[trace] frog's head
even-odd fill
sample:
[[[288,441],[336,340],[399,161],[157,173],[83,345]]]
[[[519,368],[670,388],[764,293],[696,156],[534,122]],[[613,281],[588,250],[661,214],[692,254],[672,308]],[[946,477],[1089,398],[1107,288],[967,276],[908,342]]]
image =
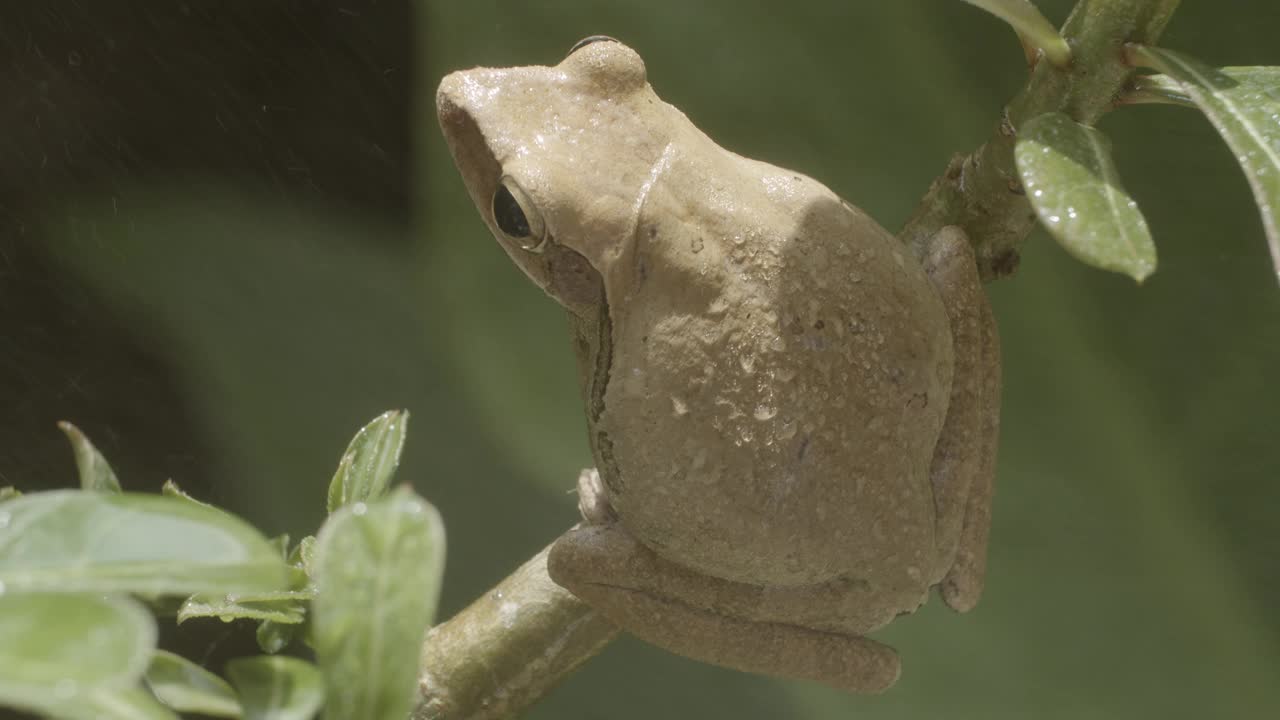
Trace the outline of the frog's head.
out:
[[[456,164],[474,202],[490,230],[514,261],[535,283],[572,312],[584,315],[599,307],[609,276],[625,265],[634,243],[638,213],[655,167],[669,141],[671,113],[680,113],[658,99],[648,85],[640,55],[614,39],[596,36],[577,43],[562,62],[554,67],[480,68],[452,73],[442,80],[436,97],[439,119]]]

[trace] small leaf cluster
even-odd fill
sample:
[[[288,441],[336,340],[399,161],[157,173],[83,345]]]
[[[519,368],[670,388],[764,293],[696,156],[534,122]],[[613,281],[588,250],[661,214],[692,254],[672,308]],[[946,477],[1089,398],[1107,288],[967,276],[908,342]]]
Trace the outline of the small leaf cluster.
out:
[[[1021,183],[1042,225],[1071,255],[1092,266],[1128,274],[1140,283],[1156,269],[1156,248],[1147,224],[1134,199],[1125,190],[1112,157],[1110,144],[1102,133],[1060,112],[1049,112],[1023,123],[1017,130],[1015,157]],[[1161,74],[1137,74],[1115,104],[1119,106],[1147,103],[1162,103],[1199,108],[1230,147],[1246,175],[1260,211],[1275,270],[1280,278],[1280,67],[1227,67],[1216,69],[1186,55],[1166,49],[1132,44],[1125,47],[1125,60],[1129,65],[1154,69]],[[1065,69],[1071,64],[1068,45],[1028,0],[966,0],[1011,23],[1026,46],[1043,53],[1055,67]]]
[[[268,539],[238,517],[190,497],[169,480],[159,494],[125,493],[108,462],[81,431],[69,423],[58,424],[70,439],[80,476],[80,489],[23,494],[13,488],[0,488],[0,705],[66,720],[112,718],[173,719],[181,712],[224,718],[306,720],[322,709],[326,718],[404,718],[414,703],[419,650],[435,611],[444,560],[444,527],[436,510],[406,487],[388,491],[404,445],[409,413],[390,410],[359,430],[343,455],[328,491],[329,516],[317,533],[291,545],[287,537]],[[263,655],[233,659],[225,666],[225,679],[185,658],[157,648],[157,615],[171,614],[181,623],[198,618],[254,621]],[[315,661],[276,654],[297,640],[313,650]]]

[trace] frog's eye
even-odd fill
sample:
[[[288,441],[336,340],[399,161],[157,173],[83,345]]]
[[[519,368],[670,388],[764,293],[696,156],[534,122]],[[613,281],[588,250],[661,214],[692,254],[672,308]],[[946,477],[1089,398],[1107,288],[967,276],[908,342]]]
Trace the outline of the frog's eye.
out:
[[[545,248],[547,238],[541,216],[527,195],[512,178],[503,178],[493,195],[492,208],[494,222],[505,236],[527,251],[539,253]]]
[[[615,38],[605,35],[593,35],[582,39],[573,45],[566,55],[571,55],[578,50],[593,43],[600,42],[619,42]]]

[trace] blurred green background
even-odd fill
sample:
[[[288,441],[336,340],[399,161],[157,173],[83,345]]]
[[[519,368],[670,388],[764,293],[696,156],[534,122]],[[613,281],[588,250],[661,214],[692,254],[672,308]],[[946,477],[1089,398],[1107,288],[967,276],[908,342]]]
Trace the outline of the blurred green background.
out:
[[[1019,48],[1005,26],[958,0],[888,2],[721,0],[327,2],[126,1],[97,4],[57,0],[0,8],[0,483],[31,489],[72,484],[73,461],[53,421],[78,422],[114,463],[127,489],[156,490],[165,478],[245,515],[268,532],[308,533],[322,519],[325,485],[350,434],[382,409],[407,406],[414,413],[401,476],[441,508],[451,542],[441,613],[456,611],[575,521],[575,472],[590,461],[563,314],[522,277],[484,230],[451,164],[433,116],[434,85],[449,70],[477,65],[554,64],[580,36],[610,33],[641,52],[656,90],[730,150],[809,173],[896,229],[952,153],[977,146],[1026,76]],[[1191,110],[1139,106],[1105,118],[1126,183],[1143,207],[1159,245],[1160,269],[1144,286],[1079,265],[1038,232],[1026,246],[1020,273],[991,287],[1005,347],[1004,423],[987,595],[974,614],[957,617],[935,602],[877,635],[901,650],[905,676],[889,694],[869,699],[702,666],[623,638],[531,712],[529,717],[1192,718],[1268,716],[1280,708],[1280,398],[1280,299],[1246,181],[1207,123]],[[1163,42],[1215,64],[1280,64],[1280,7],[1272,0],[1183,3]],[[1071,2],[1039,0],[1046,15],[1060,23]],[[187,625],[167,643],[210,642]]]

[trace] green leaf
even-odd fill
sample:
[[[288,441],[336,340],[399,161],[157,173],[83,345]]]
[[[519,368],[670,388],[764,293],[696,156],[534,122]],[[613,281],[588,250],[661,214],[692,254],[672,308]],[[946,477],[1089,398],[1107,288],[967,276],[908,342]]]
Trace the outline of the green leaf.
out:
[[[317,586],[312,621],[317,658],[327,680],[326,717],[335,720],[365,718],[372,720],[403,718],[414,702],[420,645],[434,613],[444,561],[444,531],[437,510],[405,488],[377,502],[347,506],[331,516],[319,532],[315,552],[313,579]]]
[[[328,490],[327,509],[331,513],[348,504],[377,499],[383,495],[398,466],[405,439],[409,417],[409,412],[396,410],[383,413],[365,426],[354,436],[342,457]]]
[[[147,667],[156,638],[155,622],[140,604],[127,597],[69,594],[8,592],[0,595],[0,704],[42,712],[54,712],[54,708],[68,708],[58,713],[73,714],[77,705],[84,704],[91,693],[127,689],[137,684]]]
[[[1122,104],[1163,103],[1198,108],[1195,102],[1185,90],[1183,84],[1169,75],[1161,74],[1135,76],[1121,99]],[[1226,66],[1215,70],[1236,83],[1254,84],[1267,90],[1273,99],[1277,99],[1277,90],[1280,86],[1280,67],[1248,66]]]
[[[265,653],[272,654],[280,652],[290,645],[306,628],[305,621],[284,623],[269,619],[262,619],[255,634],[258,645]],[[309,599],[314,597],[314,586],[310,583],[309,569],[315,540],[315,536],[305,536],[288,552],[287,561],[294,572],[291,587]],[[306,606],[290,608],[305,615]]]
[[[176,499],[148,494],[112,494],[64,490],[29,494],[0,506],[0,586],[11,590],[39,590],[189,594],[195,592],[243,592],[276,590],[288,582],[288,571],[275,548],[243,521],[222,511]]]
[[[21,497],[22,493],[12,486],[0,487],[0,503]]]
[[[42,711],[61,720],[178,720],[178,716],[159,702],[154,696],[142,688],[137,686],[117,689],[98,689],[70,700],[53,702]]]
[[[280,555],[282,560],[288,562],[290,552],[289,549],[290,536],[286,533],[270,538],[269,542],[276,548]]]
[[[226,672],[232,684],[239,693],[246,720],[309,720],[318,710],[324,697],[321,674],[314,665],[295,658],[280,656],[260,656],[233,660],[227,664]],[[326,710],[326,718],[335,717]]]
[[[235,692],[225,680],[179,655],[157,649],[145,674],[146,685],[163,704],[177,711],[220,717],[241,717],[241,707]]]
[[[205,507],[213,509],[218,509],[214,505],[198,500],[181,489],[173,479],[168,479],[162,486],[161,493],[163,496],[180,499]]]
[[[306,536],[301,540],[291,553],[289,558],[289,562],[294,565],[300,567],[310,576],[312,572],[312,566],[316,536]]]
[[[187,599],[178,611],[177,620],[180,624],[194,618],[215,617],[227,622],[239,619],[266,620],[286,624],[302,623],[306,617],[306,604],[313,596],[313,591],[303,590],[248,594],[232,594],[217,596],[206,594],[197,594]]]
[[[259,646],[265,653],[273,655],[285,649],[297,636],[303,627],[301,623],[289,624],[281,623],[270,620],[262,620],[255,633],[255,638]]]
[[[1198,106],[1234,153],[1246,176],[1260,210],[1276,274],[1280,278],[1280,68],[1254,68],[1232,75],[1215,69],[1181,53],[1146,46],[1130,45],[1127,49],[1131,60],[1156,69],[1177,80],[1188,97]]]
[[[82,431],[68,421],[61,421],[56,424],[67,436],[72,446],[82,489],[118,493],[122,490],[116,475],[106,460]]]
[[[1124,190],[1111,157],[1109,140],[1097,130],[1077,123],[1062,113],[1050,113],[1034,118],[1019,129],[1015,155],[1022,182],[1031,203],[1042,223],[1056,240],[1073,255],[1087,264],[1107,270],[1122,272],[1141,282],[1155,270],[1156,250],[1146,223],[1135,202]]]
[[[1046,58],[1056,67],[1064,67],[1070,63],[1072,55],[1069,45],[1055,28],[1029,0],[964,0],[968,3],[983,9],[1010,24],[1023,40],[1044,51]]]

